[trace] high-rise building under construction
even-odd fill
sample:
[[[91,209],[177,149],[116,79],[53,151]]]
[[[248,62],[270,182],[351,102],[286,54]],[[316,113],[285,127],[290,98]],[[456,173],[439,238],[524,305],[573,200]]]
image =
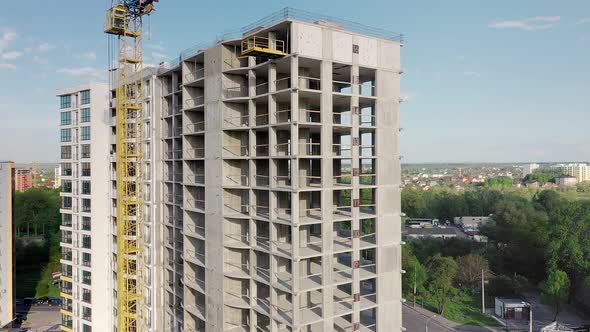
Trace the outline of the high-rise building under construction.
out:
[[[141,253],[137,331],[249,331],[401,331],[401,271],[399,125],[401,36],[350,22],[287,8],[243,28],[238,36],[224,35],[223,40],[184,51],[176,60],[143,70],[142,83],[143,114],[142,137],[142,196]],[[64,329],[79,331],[115,331],[117,322],[117,132],[117,88],[110,91],[108,112],[96,114],[110,126],[98,152],[91,155],[104,169],[91,175],[93,190],[97,181],[108,190],[99,198],[107,216],[91,220],[92,250],[101,250],[101,259],[91,258],[92,322],[77,317],[84,309],[72,309],[64,317]],[[62,189],[69,177],[62,172]],[[97,222],[100,234],[93,234]]]

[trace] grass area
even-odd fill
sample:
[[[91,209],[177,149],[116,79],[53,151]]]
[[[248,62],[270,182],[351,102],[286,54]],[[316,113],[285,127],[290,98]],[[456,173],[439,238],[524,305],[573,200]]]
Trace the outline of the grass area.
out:
[[[445,309],[444,317],[457,323],[478,326],[498,326],[498,322],[488,314],[483,314],[481,311],[481,298],[479,294],[473,292],[460,290],[456,296],[449,300]],[[421,297],[418,303],[424,303],[425,308],[436,313],[436,307],[433,299],[426,297]]]
[[[60,293],[60,289],[59,284],[53,284],[52,275],[53,272],[59,271],[60,265],[59,261],[60,257],[59,254],[51,257],[50,262],[45,266],[41,272],[40,278],[37,284],[36,288],[35,297],[50,296],[55,297],[59,297]]]

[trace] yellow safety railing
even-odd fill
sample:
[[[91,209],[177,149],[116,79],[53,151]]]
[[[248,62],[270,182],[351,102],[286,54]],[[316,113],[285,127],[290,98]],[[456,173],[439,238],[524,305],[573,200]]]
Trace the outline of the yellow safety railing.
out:
[[[244,56],[253,53],[257,52],[262,53],[266,53],[270,55],[286,55],[285,42],[281,40],[270,39],[265,37],[253,36],[242,40],[241,45],[241,55]]]

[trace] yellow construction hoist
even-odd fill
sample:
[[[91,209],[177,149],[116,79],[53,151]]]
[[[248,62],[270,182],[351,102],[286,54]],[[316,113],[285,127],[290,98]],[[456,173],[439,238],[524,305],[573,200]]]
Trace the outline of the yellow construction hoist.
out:
[[[145,275],[142,260],[142,243],[144,211],[144,197],[143,170],[145,165],[142,139],[143,113],[143,18],[153,12],[155,0],[116,0],[107,12],[107,20],[104,32],[110,35],[109,52],[109,75],[111,86],[116,92],[116,149],[117,213],[116,217],[117,245],[117,332],[138,332],[146,330],[142,315],[142,279]]]

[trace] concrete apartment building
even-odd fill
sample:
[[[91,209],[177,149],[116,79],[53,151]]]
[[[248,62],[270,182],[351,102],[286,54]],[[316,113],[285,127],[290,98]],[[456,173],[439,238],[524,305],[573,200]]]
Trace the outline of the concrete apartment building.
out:
[[[580,182],[590,181],[590,168],[587,164],[579,163],[572,164],[564,164],[555,166],[561,168],[562,172],[567,175],[577,178],[577,181]]]
[[[32,168],[15,168],[15,192],[24,192],[32,188],[33,188],[33,172]]]
[[[178,61],[161,68],[164,170],[163,193],[165,296],[165,331],[401,331],[400,198],[399,126],[400,36],[376,34],[376,30],[286,8],[243,29],[243,35],[213,45],[184,52]],[[244,50],[257,45],[256,37],[278,56],[255,52],[244,54]]]
[[[142,230],[142,302],[140,331],[230,332],[341,331],[401,331],[401,251],[399,130],[400,35],[340,20],[286,8],[243,28],[238,36],[225,35],[223,41],[186,50],[175,61],[144,70],[144,222]],[[93,227],[88,234],[63,225],[64,240],[92,234],[91,287],[92,303],[79,300],[80,288],[87,288],[72,276],[88,270],[71,259],[61,263],[73,267],[69,277],[63,277],[72,308],[63,315],[65,331],[114,331],[116,323],[116,194],[116,90],[110,90],[108,113],[95,106],[97,121],[103,113],[108,119],[92,125],[92,165],[102,168],[91,174],[93,202],[104,206],[104,213],[90,215]],[[98,320],[85,320],[82,313],[89,308]],[[60,96],[80,94],[83,89],[66,89]],[[69,159],[62,162],[62,183],[74,177],[63,176]],[[65,242],[61,246],[74,252],[85,251]],[[107,133],[95,141],[94,130]],[[74,213],[62,209],[63,216]]]
[[[14,221],[13,209],[14,201],[14,191],[15,167],[13,162],[0,162],[0,328],[4,327],[12,321],[14,317],[14,276],[13,245],[14,231],[13,227]]]
[[[530,174],[534,172],[536,170],[540,168],[540,165],[536,163],[529,163],[531,164],[526,164],[522,166],[523,172],[523,177],[525,177]]]
[[[109,192],[110,118],[108,112],[108,85],[103,83],[87,83],[57,91],[60,121],[59,126],[60,135],[61,193],[62,203],[60,211],[62,215],[61,234],[61,262],[62,331],[109,331],[110,305],[112,294],[108,292],[112,275],[110,267],[109,238],[111,234]]]

